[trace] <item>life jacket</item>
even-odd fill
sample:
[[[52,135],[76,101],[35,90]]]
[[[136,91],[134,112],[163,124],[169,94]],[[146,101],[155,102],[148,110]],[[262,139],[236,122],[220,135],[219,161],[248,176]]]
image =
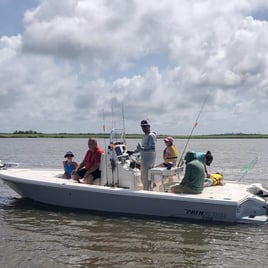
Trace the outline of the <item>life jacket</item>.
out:
[[[164,162],[167,163],[171,162],[172,161],[177,161],[178,157],[178,155],[177,148],[173,145],[169,147],[171,150],[171,157],[170,155],[167,159],[166,158]]]
[[[223,180],[223,175],[218,173],[212,173],[214,174],[210,174],[210,179],[212,180],[213,184],[213,186],[218,185],[221,180]]]

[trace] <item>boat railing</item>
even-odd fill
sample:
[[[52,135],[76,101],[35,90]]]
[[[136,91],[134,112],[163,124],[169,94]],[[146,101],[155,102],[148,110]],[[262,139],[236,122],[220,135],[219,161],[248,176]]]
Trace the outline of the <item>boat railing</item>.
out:
[[[115,128],[111,130],[110,135],[110,145],[115,144],[125,144],[126,142],[125,136],[125,132],[124,129],[116,128]]]

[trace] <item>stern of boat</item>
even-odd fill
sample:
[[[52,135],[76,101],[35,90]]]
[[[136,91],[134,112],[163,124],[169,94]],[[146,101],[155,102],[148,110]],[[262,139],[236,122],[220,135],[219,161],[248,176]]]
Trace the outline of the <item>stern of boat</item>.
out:
[[[251,185],[247,190],[250,194],[246,199],[241,202],[237,209],[237,214],[238,222],[246,223],[253,222],[260,223],[264,223],[268,222],[268,217],[267,215],[268,207],[266,198],[257,191],[254,191],[258,188],[254,187],[257,185]]]

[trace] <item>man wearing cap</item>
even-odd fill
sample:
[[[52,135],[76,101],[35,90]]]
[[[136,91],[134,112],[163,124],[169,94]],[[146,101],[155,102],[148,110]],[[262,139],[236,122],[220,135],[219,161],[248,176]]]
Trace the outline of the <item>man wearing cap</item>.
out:
[[[157,141],[155,133],[150,131],[150,125],[147,120],[142,120],[140,125],[144,134],[141,144],[138,144],[136,150],[132,153],[136,153],[140,152],[141,156],[141,179],[143,186],[144,190],[149,190],[150,188],[148,177],[148,170],[155,166],[156,152],[156,141]]]

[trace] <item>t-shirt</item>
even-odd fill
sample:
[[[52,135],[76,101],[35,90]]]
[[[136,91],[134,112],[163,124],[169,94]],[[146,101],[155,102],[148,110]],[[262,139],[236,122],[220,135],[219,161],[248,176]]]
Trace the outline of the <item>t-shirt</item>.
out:
[[[89,170],[96,164],[98,164],[99,165],[101,160],[101,156],[104,152],[103,149],[98,146],[97,146],[94,151],[88,150],[85,156],[83,161],[87,170]]]
[[[65,161],[64,164],[64,170],[66,174],[67,179],[71,179],[71,175],[72,171],[76,168],[75,164],[72,160],[72,162],[70,166],[68,165],[68,161]]]

